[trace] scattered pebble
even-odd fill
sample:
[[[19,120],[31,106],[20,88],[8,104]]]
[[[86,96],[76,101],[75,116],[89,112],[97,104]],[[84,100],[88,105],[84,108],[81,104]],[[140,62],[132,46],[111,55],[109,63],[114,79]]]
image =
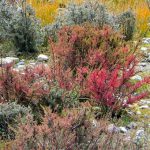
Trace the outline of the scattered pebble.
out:
[[[125,128],[127,127],[119,127],[120,131],[120,132],[125,133],[127,133],[129,131]]]
[[[137,80],[142,80],[142,77],[140,75],[136,75],[134,76],[130,79]]]
[[[41,54],[37,57],[38,62],[39,61],[48,61],[49,57],[47,55]]]
[[[141,109],[149,109],[149,106],[148,105],[144,105],[139,107]]]
[[[110,124],[108,127],[108,132],[113,133],[117,133],[121,130],[113,124]]]

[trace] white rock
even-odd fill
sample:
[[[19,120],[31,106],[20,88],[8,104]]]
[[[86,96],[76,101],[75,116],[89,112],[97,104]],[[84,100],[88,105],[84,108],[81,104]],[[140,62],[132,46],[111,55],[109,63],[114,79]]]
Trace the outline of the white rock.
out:
[[[137,115],[141,115],[142,113],[139,111],[136,112]]]
[[[19,58],[15,57],[7,57],[4,59],[9,60],[10,60],[16,63],[19,62]]]
[[[150,105],[150,100],[146,99],[148,100],[142,100],[138,103],[141,105]]]
[[[0,63],[1,65],[5,65],[18,62],[19,60],[19,58],[13,57],[7,57],[5,58],[0,58]]]
[[[150,43],[150,38],[143,38],[143,43],[148,44]]]
[[[125,137],[124,140],[124,141],[129,142],[131,141],[131,137],[129,135]]]
[[[125,128],[127,127],[119,127],[120,131],[123,133],[127,133],[129,131]]]
[[[18,65],[17,68],[20,72],[21,71],[25,70],[26,66],[24,65]]]
[[[138,140],[144,137],[144,129],[141,129],[136,132],[136,136],[135,139]]]
[[[17,63],[18,67],[20,65],[24,65],[26,63],[23,61],[21,61]]]
[[[134,122],[131,122],[128,126],[127,124],[127,128],[132,129],[136,128],[137,126],[138,125]]]
[[[138,107],[141,109],[149,109],[150,107],[148,105],[144,105],[142,106]]]
[[[94,120],[92,122],[93,127],[96,127],[97,126],[97,122],[98,121]]]
[[[141,47],[142,52],[143,51],[147,51],[149,49],[146,47]]]
[[[142,77],[140,75],[136,75],[134,76],[130,79],[137,80],[142,80]]]
[[[112,133],[116,133],[120,131],[120,129],[113,124],[110,124],[107,129],[108,129],[108,132]]]
[[[144,62],[140,63],[137,65],[144,67],[148,64],[146,63],[142,63]]]
[[[47,55],[41,54],[40,54],[37,59],[39,61],[47,61],[49,58]]]

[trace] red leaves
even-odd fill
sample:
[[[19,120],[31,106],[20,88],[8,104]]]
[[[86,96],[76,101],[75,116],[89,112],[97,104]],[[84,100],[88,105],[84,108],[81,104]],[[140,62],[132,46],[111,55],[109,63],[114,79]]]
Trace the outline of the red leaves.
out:
[[[92,99],[93,97],[96,101],[96,102],[113,109],[115,108],[120,109],[123,107],[127,106],[128,104],[132,104],[149,95],[150,94],[149,92],[137,93],[139,94],[135,96],[133,95],[137,89],[141,87],[145,84],[150,84],[150,78],[145,78],[141,81],[137,82],[138,83],[132,84],[130,82],[130,78],[133,76],[132,69],[127,71],[129,72],[127,73],[126,70],[121,74],[120,66],[118,66],[112,71],[108,70],[104,68],[100,70],[95,70],[89,75],[88,82],[88,87],[89,91],[92,95]],[[129,74],[125,76],[127,77],[124,77],[126,73]]]
[[[50,72],[44,65],[40,65],[34,68],[26,68],[24,72],[18,72],[12,69],[12,67],[9,67],[3,68],[3,70],[0,81],[0,89],[4,89],[0,91],[0,97],[5,101],[15,100],[19,102],[24,103],[22,102],[28,103],[28,101],[32,101],[34,100],[38,101],[43,97],[48,94],[49,94],[50,88],[51,87],[47,84],[49,80]]]

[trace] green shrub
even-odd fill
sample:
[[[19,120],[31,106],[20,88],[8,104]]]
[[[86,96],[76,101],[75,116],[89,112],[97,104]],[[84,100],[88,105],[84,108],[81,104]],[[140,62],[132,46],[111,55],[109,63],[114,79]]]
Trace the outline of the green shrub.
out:
[[[13,102],[11,103],[0,104],[0,138],[5,139],[11,139],[15,137],[15,132],[12,130],[16,128],[20,121],[24,121],[25,117],[29,112],[30,114],[30,109],[17,104]],[[21,120],[20,118],[21,116]]]
[[[126,39],[127,41],[132,39],[134,34],[135,26],[135,17],[132,11],[129,10],[129,11],[124,12],[121,14],[120,15],[118,18],[118,20],[120,28],[122,31],[125,37],[125,41]]]

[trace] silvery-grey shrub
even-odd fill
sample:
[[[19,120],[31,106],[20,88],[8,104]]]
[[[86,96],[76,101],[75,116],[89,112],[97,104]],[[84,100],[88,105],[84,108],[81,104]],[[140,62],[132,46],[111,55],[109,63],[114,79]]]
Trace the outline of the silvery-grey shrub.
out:
[[[7,3],[9,2],[5,0],[1,0],[3,1],[0,1],[0,25],[1,23],[0,30],[0,39],[4,39],[4,40],[8,39],[12,41],[19,52],[34,52],[36,51],[38,46],[42,44],[44,35],[44,33],[41,27],[40,22],[36,19],[35,14],[33,10],[30,6],[26,4],[26,1],[22,0],[21,2],[15,3]]]
[[[54,23],[45,27],[45,29],[49,34],[50,35],[54,35],[55,31],[60,28],[67,25],[73,25],[78,24],[78,25],[82,24],[86,22],[92,24],[101,28],[105,25],[109,25],[110,26],[115,30],[119,30],[123,27],[125,32],[123,32],[127,37],[133,35],[133,30],[135,26],[135,18],[132,12],[125,12],[122,14],[117,16],[110,13],[104,5],[95,0],[89,1],[91,0],[86,0],[83,4],[79,5],[72,2],[64,8],[59,9],[58,14]],[[129,26],[128,22],[129,24],[128,18],[130,18],[131,19],[130,24]],[[123,21],[124,19],[124,23]]]
[[[0,139],[10,139],[14,138],[15,134],[13,130],[12,130],[13,128],[16,129],[18,124],[22,121],[25,121],[26,116],[30,113],[31,113],[31,109],[20,105],[15,103],[16,102],[10,102],[12,103],[8,103],[0,104]],[[20,116],[21,118],[18,117]]]
[[[122,31],[125,37],[125,40],[131,40],[133,37],[135,29],[135,24],[136,22],[135,17],[132,11],[131,10],[127,10],[129,11],[124,12],[118,16],[118,21],[119,27]]]

